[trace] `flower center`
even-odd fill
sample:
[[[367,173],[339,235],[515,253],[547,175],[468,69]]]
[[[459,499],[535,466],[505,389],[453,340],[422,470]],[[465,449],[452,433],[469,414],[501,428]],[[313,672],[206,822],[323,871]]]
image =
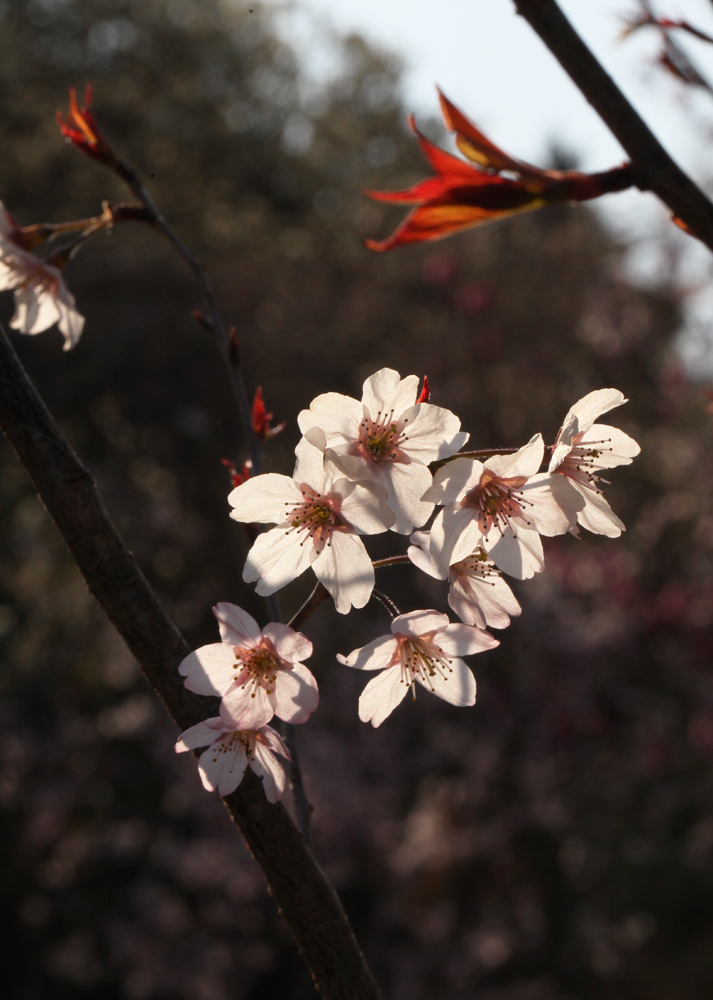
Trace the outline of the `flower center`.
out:
[[[458,575],[476,579],[491,586],[495,586],[495,581],[491,582],[490,578],[497,578],[501,577],[501,573],[483,550],[479,550],[452,566],[451,570]]]
[[[479,484],[467,493],[461,502],[463,507],[471,507],[475,510],[482,534],[487,537],[493,527],[502,534],[506,528],[510,529],[513,535],[517,534],[513,520],[518,519],[530,525],[524,513],[524,508],[533,504],[525,500],[521,487],[527,482],[527,477],[521,476],[506,478],[499,477],[486,468],[482,474]]]
[[[555,471],[577,482],[581,485],[597,493],[602,494],[602,490],[596,485],[600,482],[610,485],[608,481],[603,479],[595,474],[601,467],[597,461],[603,452],[612,451],[611,438],[598,441],[587,442],[584,446],[581,442],[584,431],[574,438],[572,449]]]
[[[365,417],[360,426],[358,449],[367,457],[377,464],[386,461],[393,461],[398,457],[401,444],[409,439],[403,432],[407,420],[403,421],[404,426],[400,427],[398,421],[393,420],[394,409],[387,412],[378,411],[376,419]]]
[[[232,753],[239,748],[235,744],[243,744],[248,760],[252,759],[254,755],[257,732],[253,730],[238,730],[224,734],[218,743],[212,747],[214,755],[213,763],[217,762],[219,756],[222,754]]]
[[[402,682],[412,686],[417,678],[433,692],[432,678],[437,675],[445,679],[452,673],[452,659],[447,657],[441,648],[434,643],[425,639],[416,639],[402,635],[399,652],[401,661]]]
[[[240,686],[243,690],[252,686],[252,697],[255,697],[256,689],[261,685],[269,695],[273,692],[278,670],[283,669],[283,663],[269,650],[265,648],[259,648],[255,650],[246,650],[236,646],[234,652],[236,660],[233,668],[240,672],[238,680],[242,681]]]
[[[336,530],[345,530],[346,526],[335,507],[334,500],[317,492],[306,484],[301,484],[301,490],[303,501],[293,504],[288,502],[287,506],[293,508],[287,517],[291,530],[303,535],[299,546],[303,545],[311,538],[315,547],[320,553],[326,545],[331,545],[331,535]]]

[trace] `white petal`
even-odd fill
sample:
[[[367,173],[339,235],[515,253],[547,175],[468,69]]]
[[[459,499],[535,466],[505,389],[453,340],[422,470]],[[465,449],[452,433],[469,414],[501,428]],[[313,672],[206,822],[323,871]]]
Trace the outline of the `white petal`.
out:
[[[397,418],[402,412],[415,404],[418,393],[419,379],[414,375],[408,376],[402,380],[398,372],[385,367],[364,381],[362,402],[367,408],[372,419],[376,419],[378,413],[386,413],[392,410]]]
[[[560,474],[543,473],[531,477],[521,490],[529,506],[524,507],[524,517],[541,535],[554,536],[565,533],[575,525],[578,511],[582,509],[582,500],[566,478]]]
[[[437,516],[432,525],[430,536],[430,554],[436,568],[444,580],[447,577],[449,566],[471,554],[481,541],[482,537],[475,510],[471,508],[458,508],[451,505],[443,509]]]
[[[237,683],[245,683],[244,679],[240,680],[223,695],[220,709],[221,717],[226,728],[245,730],[258,729],[270,721],[275,713],[276,698],[274,692],[270,695],[262,686],[256,686],[252,683],[248,683],[244,686],[237,686]]]
[[[609,388],[593,391],[575,403],[566,414],[562,427],[559,433],[549,466],[549,471],[554,471],[571,451],[574,439],[579,434],[590,429],[595,420],[610,410],[619,406],[628,401],[619,390]]]
[[[85,318],[78,312],[74,298],[65,285],[62,279],[57,291],[57,306],[59,315],[58,326],[65,339],[64,350],[68,350],[75,346],[79,339],[84,328]]]
[[[591,532],[609,537],[619,537],[625,528],[624,524],[612,510],[605,497],[601,494],[573,483],[585,500],[585,507],[577,514],[579,524]]]
[[[291,755],[287,747],[282,738],[277,731],[267,724],[259,730],[257,737],[257,741],[263,744],[273,752],[284,756],[286,759],[291,760]]]
[[[352,606],[360,608],[366,605],[371,595],[375,581],[373,565],[360,538],[355,535],[335,531],[330,542],[312,564],[316,576],[333,597],[336,609],[339,613],[347,614]]]
[[[248,554],[243,573],[243,581],[248,582],[260,581],[256,589],[258,594],[265,596],[278,590],[297,577],[310,565],[310,558],[313,547],[312,540],[306,535],[285,527],[277,527],[259,535]],[[300,544],[301,539],[306,539],[305,544]]]
[[[222,641],[231,645],[246,648],[252,647],[261,642],[262,633],[255,619],[240,607],[228,602],[219,602],[212,610],[217,620]]]
[[[508,585],[499,575],[481,579],[477,577],[461,575],[452,567],[451,572],[451,586],[448,599],[450,607],[465,623],[479,627],[506,628],[510,623],[510,617],[521,614],[521,608]]]
[[[448,656],[460,656],[473,655],[496,647],[501,643],[486,631],[465,624],[457,623],[450,623],[443,629],[437,632],[433,639],[434,644],[441,648]]]
[[[519,579],[528,579],[544,569],[544,556],[541,540],[537,531],[528,529],[518,524],[516,536],[509,527],[502,534],[494,528],[483,542],[484,547],[496,565],[504,572]]]
[[[209,696],[222,696],[232,684],[237,674],[237,662],[231,645],[224,643],[216,643],[201,647],[188,655],[179,666],[179,673],[186,678],[185,685],[189,690],[197,694]]]
[[[324,466],[324,453],[326,446],[326,439],[323,431],[315,426],[302,437],[295,449],[296,461],[293,477],[296,484],[307,484],[320,493],[324,491],[327,478]]]
[[[354,650],[348,655],[337,654],[337,660],[344,665],[358,669],[367,670],[380,670],[389,666],[398,651],[399,645],[398,641],[393,635],[389,634],[379,637],[363,647]]]
[[[444,676],[437,671],[423,679],[419,675],[415,678],[422,686],[447,702],[458,707],[465,707],[475,705],[476,695],[476,686],[475,679],[471,670],[460,658],[454,658],[450,664],[452,672]]]
[[[213,744],[216,740],[222,731],[222,723],[220,718],[213,718],[204,721],[190,728],[182,733],[175,746],[175,752],[182,752]]]
[[[508,478],[520,476],[530,477],[537,473],[542,463],[544,452],[544,443],[540,433],[533,436],[528,443],[513,454],[497,455],[487,458],[484,463],[486,468],[502,478]]]
[[[275,693],[276,703],[275,712],[276,716],[286,722],[297,724],[305,722],[318,706],[319,700],[319,695],[317,683],[313,675],[306,666],[299,664],[289,670],[278,670],[275,685]]]
[[[339,480],[334,485],[334,490],[343,496],[340,512],[346,521],[360,534],[375,534],[384,532],[394,524],[394,514],[384,501],[381,489],[377,484],[362,482],[354,484],[346,480]]]
[[[410,684],[404,682],[402,669],[400,663],[383,671],[371,680],[364,689],[359,699],[359,719],[364,722],[371,722],[374,727],[378,727],[401,702],[410,688]]]
[[[421,498],[431,484],[432,476],[427,467],[418,463],[404,464],[396,462],[385,467],[382,476],[378,481],[386,486],[389,492],[388,504],[396,517],[391,530],[403,534],[409,534],[415,527],[419,527],[427,521],[434,509],[434,503],[423,502]]]
[[[422,499],[427,502],[446,505],[462,498],[468,490],[478,485],[484,468],[483,464],[476,460],[468,458],[457,458],[443,466],[437,471],[434,477],[432,486],[427,490]]]
[[[228,497],[228,501],[234,509],[229,515],[236,520],[251,523],[283,523],[288,520],[295,503],[302,503],[302,494],[293,479],[283,475],[268,473],[251,478],[231,492]]]
[[[449,624],[449,616],[431,609],[415,611],[400,615],[392,619],[391,630],[393,634],[399,634],[417,637],[431,633],[443,628]]]
[[[310,640],[304,635],[281,623],[269,623],[263,631],[264,637],[270,640],[278,656],[285,661],[292,664],[303,661],[311,656],[313,651],[313,646]]]
[[[256,741],[254,755],[250,762],[251,769],[261,778],[266,797],[270,803],[275,803],[281,799],[284,793],[286,785],[286,772],[284,764],[272,753],[270,749]]]
[[[415,566],[428,575],[436,579],[445,579],[447,574],[441,574],[436,567],[430,554],[430,532],[414,532],[409,539],[412,543],[407,550],[408,558]]]
[[[460,432],[461,420],[448,409],[422,402],[401,414],[401,420],[408,422],[405,432],[407,439],[402,446],[402,450],[412,458],[426,465],[435,460],[449,457],[457,452],[467,440],[468,435]]]
[[[602,424],[596,424],[583,435],[581,443],[584,447],[592,444],[601,445],[596,450],[600,452],[593,460],[598,468],[603,469],[630,464],[633,458],[639,454],[641,449],[637,442],[618,428]]]
[[[328,446],[333,448],[335,444],[348,443],[358,440],[360,427],[363,416],[363,405],[354,398],[337,393],[331,392],[320,395],[313,400],[308,411],[302,411],[297,420],[303,435],[310,427],[318,426],[325,432]]]
[[[230,749],[226,751],[222,750],[221,743],[216,743],[201,755],[199,762],[199,772],[204,785],[209,790],[218,790],[219,794],[224,796],[229,794],[235,790],[242,780],[247,764],[247,759],[243,742],[235,741]]]

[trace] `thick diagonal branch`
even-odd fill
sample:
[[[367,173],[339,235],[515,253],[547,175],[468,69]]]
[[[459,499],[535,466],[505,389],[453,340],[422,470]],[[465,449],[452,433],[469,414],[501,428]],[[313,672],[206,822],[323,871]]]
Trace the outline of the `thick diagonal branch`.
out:
[[[190,650],[157,599],[112,522],[91,477],[62,434],[23,369],[4,330],[0,326],[0,425],[32,480],[43,503],[54,520],[84,576],[87,586],[122,636],[174,720],[183,730],[206,716],[206,701],[186,690],[176,668]],[[329,1000],[379,1000],[380,994],[368,968],[338,898],[283,806],[268,804],[258,779],[249,770],[239,789],[224,800],[262,871],[322,995]]]
[[[534,29],[618,140],[631,159],[637,186],[643,190],[651,190],[670,208],[674,216],[692,234],[713,250],[713,204],[688,176],[680,169],[579,36],[554,0],[514,0],[516,9]]]

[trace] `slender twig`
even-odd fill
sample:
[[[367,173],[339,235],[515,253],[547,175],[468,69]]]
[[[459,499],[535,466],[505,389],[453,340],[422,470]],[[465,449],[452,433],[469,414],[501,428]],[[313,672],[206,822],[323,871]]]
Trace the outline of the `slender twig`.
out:
[[[405,555],[396,555],[373,561],[372,564],[374,568],[378,568],[400,564],[410,563],[409,556]]]
[[[329,599],[329,592],[323,583],[318,583],[312,592],[297,613],[293,615],[287,623],[291,628],[298,629],[320,605]]]
[[[674,218],[713,251],[713,204],[697,186],[676,164],[573,28],[554,0],[513,0],[517,10],[537,33],[618,140],[631,159],[637,185],[640,189],[653,191],[671,210]]]
[[[187,691],[176,668],[191,650],[160,604],[115,527],[88,472],[61,433],[23,369],[4,331],[0,328],[0,425],[16,452],[75,559],[89,589],[117,629],[176,723],[184,729],[205,719],[205,700]],[[257,777],[249,769],[238,789],[224,800],[255,858],[313,976],[318,989],[327,1000],[380,1000],[380,995],[337,896],[282,804],[269,805]]]
[[[372,592],[372,596],[381,603],[392,617],[395,617],[401,614],[401,613],[394,601],[389,596],[375,588]]]

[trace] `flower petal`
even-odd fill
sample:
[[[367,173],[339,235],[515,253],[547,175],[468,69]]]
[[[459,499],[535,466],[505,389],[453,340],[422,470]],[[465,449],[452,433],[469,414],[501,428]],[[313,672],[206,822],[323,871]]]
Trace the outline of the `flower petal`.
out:
[[[430,532],[416,531],[410,537],[411,544],[407,551],[408,557],[412,564],[428,575],[436,579],[445,579],[447,575],[439,573],[430,554]]]
[[[270,694],[260,685],[248,682],[244,678],[240,678],[223,696],[220,712],[225,727],[243,730],[249,730],[258,729],[269,722],[275,713],[276,696],[274,692]]]
[[[324,454],[326,447],[326,438],[321,428],[315,426],[302,437],[295,449],[296,461],[294,472],[294,480],[298,487],[302,484],[307,484],[319,492],[324,492],[327,477],[324,466]]]
[[[597,457],[592,459],[599,469],[613,468],[622,465],[628,465],[641,451],[640,447],[636,441],[618,428],[602,424],[596,424],[583,435],[581,442],[582,447],[597,445]]]
[[[458,564],[450,570],[451,584],[448,599],[449,605],[463,622],[483,629],[487,627],[504,628],[509,626],[511,617],[521,614],[521,608],[507,583],[499,575],[480,580],[477,576],[463,575],[457,571]]]
[[[510,527],[505,528],[502,534],[494,529],[483,541],[484,548],[498,567],[504,572],[519,579],[528,579],[544,569],[544,554],[539,533],[519,525],[515,535]]]
[[[588,489],[573,481],[572,484],[584,498],[585,506],[577,515],[579,524],[591,532],[609,537],[619,537],[625,529],[625,525],[612,510],[604,495],[594,490]]]
[[[303,634],[295,631],[285,624],[272,622],[267,625],[262,633],[266,639],[270,640],[275,651],[280,658],[290,664],[298,663],[310,657],[313,651],[313,646],[310,640]]]
[[[250,762],[251,769],[261,778],[266,797],[269,802],[274,804],[282,798],[285,790],[287,777],[284,764],[275,756],[269,748],[257,741],[255,745],[254,755]]]
[[[347,480],[338,480],[334,485],[334,491],[343,495],[340,512],[346,521],[353,526],[357,534],[377,534],[387,530],[394,524],[395,514],[384,501],[383,491],[379,485],[367,482],[351,483]]]
[[[481,532],[476,516],[476,511],[471,508],[458,508],[450,504],[438,514],[432,525],[430,536],[430,555],[437,570],[445,580],[450,565],[466,557],[475,550],[482,538]]]
[[[294,504],[302,502],[302,494],[291,477],[272,473],[267,473],[249,479],[229,494],[228,501],[234,509],[229,513],[232,519],[250,523],[283,523],[287,521]]]
[[[222,732],[222,722],[220,718],[216,717],[204,721],[184,731],[179,738],[175,746],[175,752],[180,753],[213,744]]]
[[[383,671],[371,680],[365,687],[359,699],[359,719],[364,722],[371,722],[376,729],[385,720],[404,698],[409,689],[410,685],[403,680],[404,673],[400,663]]]
[[[470,458],[457,458],[443,466],[436,472],[433,481],[433,485],[429,488],[421,499],[427,502],[446,505],[462,498],[468,490],[478,485],[484,468],[482,463]]]
[[[400,615],[392,619],[391,630],[393,634],[417,637],[431,633],[443,628],[449,624],[448,615],[431,609],[427,610],[419,610]]]
[[[369,670],[379,670],[388,667],[398,651],[399,645],[398,641],[392,634],[381,636],[362,647],[354,650],[346,656],[338,653],[336,658],[341,664],[358,669]]]
[[[290,670],[278,670],[275,685],[275,715],[286,722],[297,724],[305,722],[318,706],[319,700],[319,694],[316,680],[307,667],[299,663]]]
[[[330,545],[326,546],[312,564],[316,576],[333,597],[336,609],[340,613],[347,614],[352,606],[359,608],[364,607],[370,599],[375,580],[373,565],[359,536],[338,531],[333,533]]]
[[[473,655],[497,647],[500,642],[487,632],[467,624],[451,623],[435,634],[433,641],[443,652],[450,656],[460,656]]]
[[[406,464],[395,462],[385,467],[378,481],[386,486],[389,494],[388,505],[395,515],[395,520],[391,527],[392,530],[401,534],[410,534],[414,527],[419,527],[425,523],[433,512],[434,504],[421,500],[423,495],[429,487],[432,481],[431,473],[427,467],[417,462]]]
[[[337,444],[350,443],[359,438],[360,425],[363,418],[363,405],[354,398],[337,393],[331,392],[317,396],[311,403],[309,410],[302,410],[298,417],[298,424],[303,434],[312,427],[318,426],[325,432],[328,447],[333,447]]]
[[[437,671],[432,675],[426,675],[424,680],[419,673],[416,677],[416,681],[428,690],[449,703],[458,707],[465,707],[475,705],[476,695],[476,685],[474,675],[468,666],[460,658],[454,658],[451,662],[451,672],[443,675]]]
[[[260,643],[262,637],[262,633],[255,619],[240,607],[228,602],[219,602],[213,609],[213,613],[217,620],[222,641],[231,645],[246,648],[250,648]]]
[[[457,452],[468,439],[468,435],[460,431],[461,421],[457,416],[447,409],[423,402],[411,408],[401,415],[401,420],[409,422],[406,429],[407,439],[402,446],[402,450],[412,458],[426,465],[435,460],[449,457]]]
[[[202,754],[199,760],[199,772],[205,788],[211,791],[218,790],[219,794],[223,796],[228,795],[236,789],[242,780],[247,764],[247,758],[244,744],[237,739],[227,743],[231,733]]]
[[[310,565],[310,557],[314,546],[308,537],[304,543],[300,545],[300,536],[291,527],[276,527],[258,536],[248,555],[243,573],[243,581],[248,582],[259,581],[256,591],[262,596],[266,596],[280,589],[297,577]]]
[[[501,455],[496,455],[488,458],[484,464],[486,468],[502,478],[508,478],[522,476],[530,477],[537,473],[542,463],[544,452],[544,444],[541,433],[536,433],[529,442],[513,454]]]
[[[582,501],[564,475],[542,473],[531,477],[522,488],[523,497],[531,506],[525,507],[525,516],[532,526],[541,534],[550,537],[565,533],[575,525],[578,511],[582,509]]]
[[[408,376],[402,380],[398,372],[388,368],[384,368],[368,378],[364,381],[362,403],[367,408],[372,419],[376,419],[378,412],[385,413],[393,410],[396,418],[404,411],[415,404],[418,393],[419,379],[416,375]]]
[[[179,666],[179,672],[185,679],[185,687],[194,693],[209,696],[222,696],[232,684],[236,676],[238,664],[232,646],[225,643],[214,643],[199,648],[188,655]]]

